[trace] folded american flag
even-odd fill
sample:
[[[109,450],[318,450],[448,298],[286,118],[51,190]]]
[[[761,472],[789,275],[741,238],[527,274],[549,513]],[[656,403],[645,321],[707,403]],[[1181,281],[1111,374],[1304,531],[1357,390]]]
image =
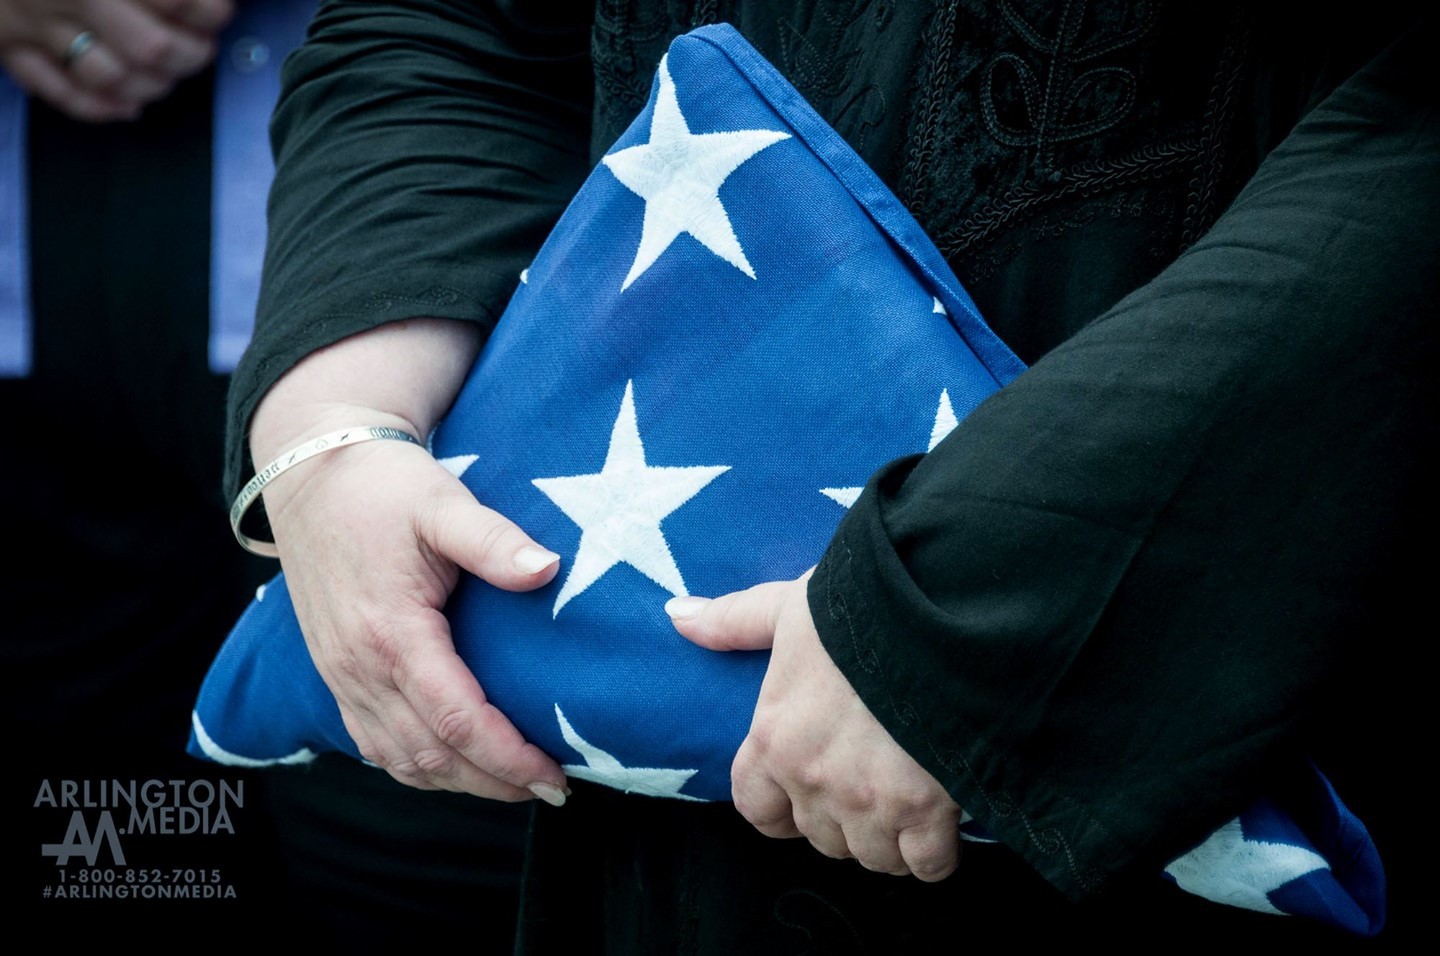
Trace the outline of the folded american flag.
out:
[[[430,450],[482,500],[565,558],[554,583],[533,593],[510,593],[466,577],[447,608],[458,650],[498,708],[572,776],[638,794],[686,800],[729,800],[729,765],[748,729],[769,653],[714,653],[680,638],[662,608],[671,595],[728,593],[763,581],[793,579],[815,563],[869,474],[888,460],[931,448],[977,405],[1025,370],[992,332],[922,229],[867,166],[739,34],[723,24],[677,38],[657,71],[650,103],[588,179],[531,265],[447,418],[430,437]],[[1166,869],[1181,888],[1222,904],[1315,917],[1366,935],[1383,923],[1383,874],[1369,837],[1316,771],[1309,797],[1281,806],[1264,799]],[[258,594],[221,650],[199,694],[189,749],[194,756],[245,766],[308,762],[320,751],[359,754],[311,661],[280,574]],[[968,820],[961,832],[985,840],[982,821]]]

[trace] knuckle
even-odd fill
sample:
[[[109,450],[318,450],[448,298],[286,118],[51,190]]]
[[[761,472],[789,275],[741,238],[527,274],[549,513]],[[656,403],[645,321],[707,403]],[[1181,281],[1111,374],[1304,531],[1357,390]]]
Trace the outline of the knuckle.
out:
[[[478,543],[478,553],[483,561],[487,561],[497,558],[502,547],[508,535],[509,528],[503,520],[494,519],[487,522],[480,536]]]
[[[832,859],[850,859],[852,855],[846,847],[832,844],[825,840],[807,834],[807,839],[814,848],[823,855]]]
[[[817,793],[826,790],[831,778],[822,765],[814,761],[804,761],[796,764],[791,770],[790,777],[796,789],[805,793]]]
[[[793,807],[790,813],[791,819],[797,832],[813,842],[824,833],[824,829],[817,825],[817,817],[812,808],[801,804]]]
[[[742,794],[736,794],[735,804],[737,811],[753,826],[767,836],[776,837],[788,837],[797,835],[799,830],[792,815],[793,811],[788,802],[769,799],[758,799]]]
[[[433,747],[420,750],[413,756],[413,764],[417,775],[427,778],[446,777],[453,773],[455,766],[454,752],[446,748]]]
[[[921,834],[911,834],[904,851],[904,857],[910,871],[922,881],[933,882],[943,879],[953,873],[958,863],[956,838],[943,836],[940,831],[931,830]]]
[[[397,684],[400,673],[404,671],[405,659],[405,643],[396,631],[388,626],[367,629],[370,635],[367,643],[369,653],[383,670],[395,677]],[[357,657],[356,666],[363,669],[363,660]]]
[[[948,824],[958,827],[958,810],[945,792],[936,787],[916,786],[900,789],[888,795],[880,812],[883,819],[892,830],[899,831],[921,826],[942,826]]]
[[[749,773],[758,771],[774,752],[775,726],[763,709],[757,709],[748,734],[733,763],[733,771],[737,773],[744,772]]]
[[[765,753],[769,731],[759,725],[758,720],[739,748],[732,762],[731,771],[733,780],[748,779],[763,772],[761,757]]]
[[[403,756],[390,759],[379,765],[393,776],[403,779],[406,783],[422,776],[422,771],[415,759],[409,756]]]
[[[875,812],[881,801],[875,786],[867,781],[855,781],[848,786],[841,788],[833,796],[840,810],[850,815],[859,816],[869,816]]]
[[[957,868],[957,862],[954,858],[927,857],[916,861],[911,864],[908,871],[924,882],[939,882],[954,873]]]
[[[761,829],[775,828],[790,823],[789,816],[772,802],[758,800],[754,797],[743,794],[736,794],[734,801],[737,811],[752,825]]]
[[[888,875],[901,876],[910,874],[910,870],[902,864],[897,864],[892,861],[876,861],[857,857],[857,861],[864,869]]]
[[[440,741],[448,746],[457,750],[464,750],[474,742],[476,731],[475,722],[467,711],[458,707],[450,707],[441,711],[435,718],[432,729]]]

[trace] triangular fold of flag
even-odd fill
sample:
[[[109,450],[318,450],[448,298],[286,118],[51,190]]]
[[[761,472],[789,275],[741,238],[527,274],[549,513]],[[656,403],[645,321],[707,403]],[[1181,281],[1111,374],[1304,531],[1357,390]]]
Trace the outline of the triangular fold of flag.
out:
[[[702,801],[730,800],[730,764],[748,729],[769,653],[715,653],[678,636],[662,607],[671,596],[725,594],[764,581],[794,579],[814,564],[871,473],[894,458],[931,449],[968,413],[1025,369],[991,330],[924,231],[867,165],[733,28],[719,24],[677,38],[658,68],[648,105],[589,176],[530,265],[450,412],[430,438],[430,450],[483,501],[563,557],[552,584],[532,593],[507,593],[465,576],[447,606],[457,649],[496,706],[571,775],[632,793]],[[304,645],[282,573],[257,594],[217,656],[196,701],[189,752],[199,758],[246,766],[304,762],[325,751],[360,756]],[[1280,912],[1312,912],[1317,906],[1282,887],[1267,897]],[[1374,906],[1372,897],[1343,888],[1315,892],[1328,904],[1337,894]],[[1224,881],[1176,880],[1203,895]],[[973,820],[966,838],[986,839]]]

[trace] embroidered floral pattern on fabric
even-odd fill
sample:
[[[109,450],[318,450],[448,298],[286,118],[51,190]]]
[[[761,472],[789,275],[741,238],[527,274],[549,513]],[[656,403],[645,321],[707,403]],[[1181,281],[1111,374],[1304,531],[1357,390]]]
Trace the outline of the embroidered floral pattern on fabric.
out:
[[[900,193],[953,263],[1021,221],[1059,203],[1110,192],[1163,189],[1185,189],[1190,198],[1172,205],[1186,220],[1153,223],[1150,245],[1172,254],[1212,221],[1222,195],[1225,141],[1234,113],[1230,95],[1242,67],[1245,38],[1243,11],[1199,11],[1162,3],[1120,4],[1102,0],[1073,0],[1057,5],[1008,0],[993,7],[950,0],[940,4],[926,29]],[[972,183],[968,194],[940,193],[935,183]]]
[[[1135,46],[1154,26],[1153,5],[1141,5],[1141,20],[1115,36],[1088,37],[1084,31],[1086,2],[1077,0],[1065,4],[1050,36],[1040,32],[1010,1],[999,5],[1003,16],[1023,41],[1031,56],[1008,52],[996,53],[984,67],[980,100],[987,129],[996,140],[1010,146],[1034,148],[1044,161],[1055,143],[1092,136],[1109,129],[1126,118],[1134,107],[1137,81],[1133,70],[1123,65],[1104,65],[1102,58]]]

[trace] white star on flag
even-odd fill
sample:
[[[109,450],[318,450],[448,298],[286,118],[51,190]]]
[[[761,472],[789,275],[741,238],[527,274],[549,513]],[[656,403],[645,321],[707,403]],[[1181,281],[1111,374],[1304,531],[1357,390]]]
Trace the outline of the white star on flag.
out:
[[[457,478],[463,478],[465,473],[473,463],[479,459],[477,454],[462,455],[437,458],[438,463]]]
[[[554,710],[565,742],[585,758],[585,765],[562,764],[562,768],[569,776],[605,785],[629,793],[696,801],[698,798],[681,793],[680,789],[697,771],[693,769],[639,768],[626,767],[614,756],[588,742],[577,733],[557,703]]]
[[[948,389],[942,389],[928,445],[926,451],[933,451],[937,445],[957,427],[958,421],[948,394]]]
[[[930,439],[926,451],[932,451],[959,423],[948,395],[948,389],[942,389]],[[855,487],[827,488],[820,489],[821,493],[848,509],[854,504],[863,490],[863,486]]]
[[[1173,861],[1165,870],[1183,890],[1214,901],[1261,912],[1285,915],[1268,899],[1268,893],[1308,873],[1329,867],[1325,858],[1308,849],[1284,843],[1246,840],[1239,817],[1215,830],[1200,846]]]
[[[633,400],[633,381],[628,382],[614,426],[605,462],[600,473],[535,479],[531,482],[583,530],[573,565],[556,599],[553,615],[619,563],[627,563],[676,596],[689,594],[659,523],[726,470],[729,466],[661,467],[647,465]]]
[[[651,122],[650,142],[617,151],[601,159],[621,183],[645,200],[642,233],[636,257],[621,286],[624,291],[657,260],[682,233],[686,233],[751,278],[757,277],[743,250],[719,195],[719,189],[734,171],[761,150],[791,135],[776,130],[745,130],[692,134],[681,110],[665,57],[661,60],[658,71],[659,87]]]

